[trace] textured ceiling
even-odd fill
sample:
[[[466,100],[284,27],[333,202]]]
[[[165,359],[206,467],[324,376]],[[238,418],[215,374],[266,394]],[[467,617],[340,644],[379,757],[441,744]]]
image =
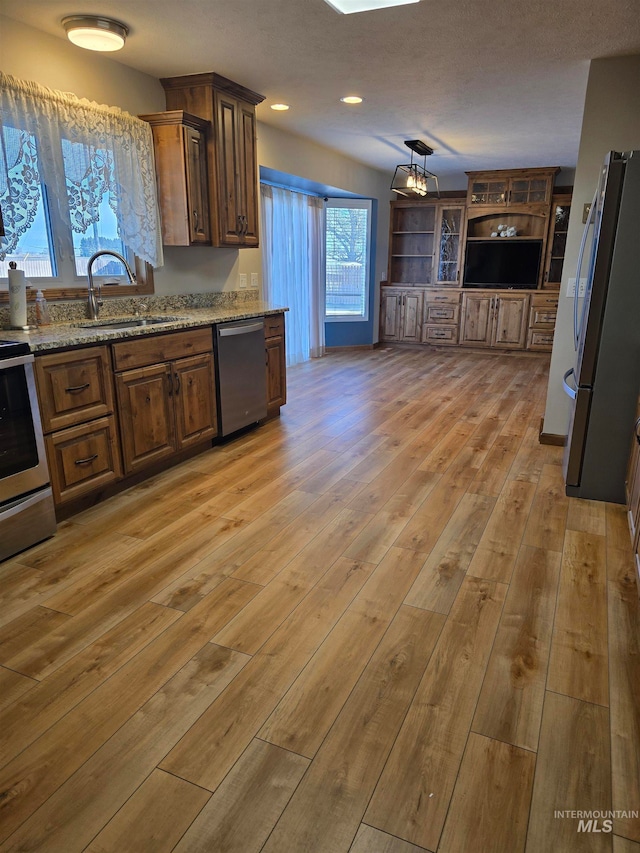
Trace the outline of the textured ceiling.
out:
[[[127,44],[113,59],[156,77],[215,71],[267,96],[258,110],[259,120],[312,139],[386,172],[410,158],[402,140],[420,138],[435,149],[426,166],[442,178],[471,169],[554,165],[575,167],[589,59],[640,53],[640,9],[638,0],[471,0],[423,0],[417,4],[345,16],[337,13],[322,0],[82,0],[0,0],[0,10],[10,17],[65,39],[60,18],[73,13],[99,13],[119,19],[131,28]],[[356,108],[343,105],[338,98],[355,92],[366,100]],[[276,101],[291,104],[290,112],[276,113],[268,107]]]

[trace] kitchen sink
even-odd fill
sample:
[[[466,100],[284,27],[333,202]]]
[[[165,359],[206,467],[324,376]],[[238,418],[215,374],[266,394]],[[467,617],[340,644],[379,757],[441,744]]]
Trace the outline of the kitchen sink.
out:
[[[140,316],[142,317],[104,319],[104,320],[89,321],[74,324],[77,328],[93,329],[117,329],[136,328],[171,323],[183,320],[185,318],[169,316]]]

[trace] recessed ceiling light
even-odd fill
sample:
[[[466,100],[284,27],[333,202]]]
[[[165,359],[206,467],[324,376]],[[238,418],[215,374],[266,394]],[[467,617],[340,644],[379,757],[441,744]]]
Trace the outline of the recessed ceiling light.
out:
[[[344,103],[349,104],[357,104],[362,103],[363,99],[358,96],[346,96],[339,99]]]
[[[98,16],[82,15],[84,16],[71,16],[63,18],[61,22],[71,42],[83,48],[97,51],[108,52],[119,50],[124,46],[128,30],[124,24],[111,19]]]
[[[420,2],[420,0],[325,0],[325,2],[337,11],[343,14],[349,14],[383,8]]]
[[[277,111],[286,111],[290,109],[290,106],[286,104],[280,103],[276,103],[271,105],[271,109]]]

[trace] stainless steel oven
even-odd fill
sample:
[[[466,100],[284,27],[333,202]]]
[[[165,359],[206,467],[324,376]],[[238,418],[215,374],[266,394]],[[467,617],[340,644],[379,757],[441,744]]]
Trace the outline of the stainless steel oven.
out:
[[[10,341],[0,341],[0,561],[54,534],[56,527],[54,508],[41,424],[33,367],[34,358],[27,344]]]

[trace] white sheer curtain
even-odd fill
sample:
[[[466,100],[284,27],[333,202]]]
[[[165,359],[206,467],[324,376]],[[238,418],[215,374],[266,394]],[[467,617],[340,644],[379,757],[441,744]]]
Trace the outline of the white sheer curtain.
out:
[[[321,199],[270,185],[261,184],[262,211],[261,222],[261,239],[265,298],[271,302],[290,307],[286,317],[286,344],[287,366],[324,355],[324,203]]]
[[[99,208],[105,195],[116,217],[120,240],[141,259],[156,267],[163,264],[161,235],[156,193],[152,131],[149,124],[117,108],[97,104],[68,93],[52,90],[33,82],[19,80],[0,71],[0,200],[6,233],[0,254],[0,259],[13,251],[19,239],[31,226],[40,199],[42,185],[46,187],[49,211],[54,223],[54,231],[63,244],[57,248],[64,257],[73,257],[71,232],[84,233],[99,217]]]

